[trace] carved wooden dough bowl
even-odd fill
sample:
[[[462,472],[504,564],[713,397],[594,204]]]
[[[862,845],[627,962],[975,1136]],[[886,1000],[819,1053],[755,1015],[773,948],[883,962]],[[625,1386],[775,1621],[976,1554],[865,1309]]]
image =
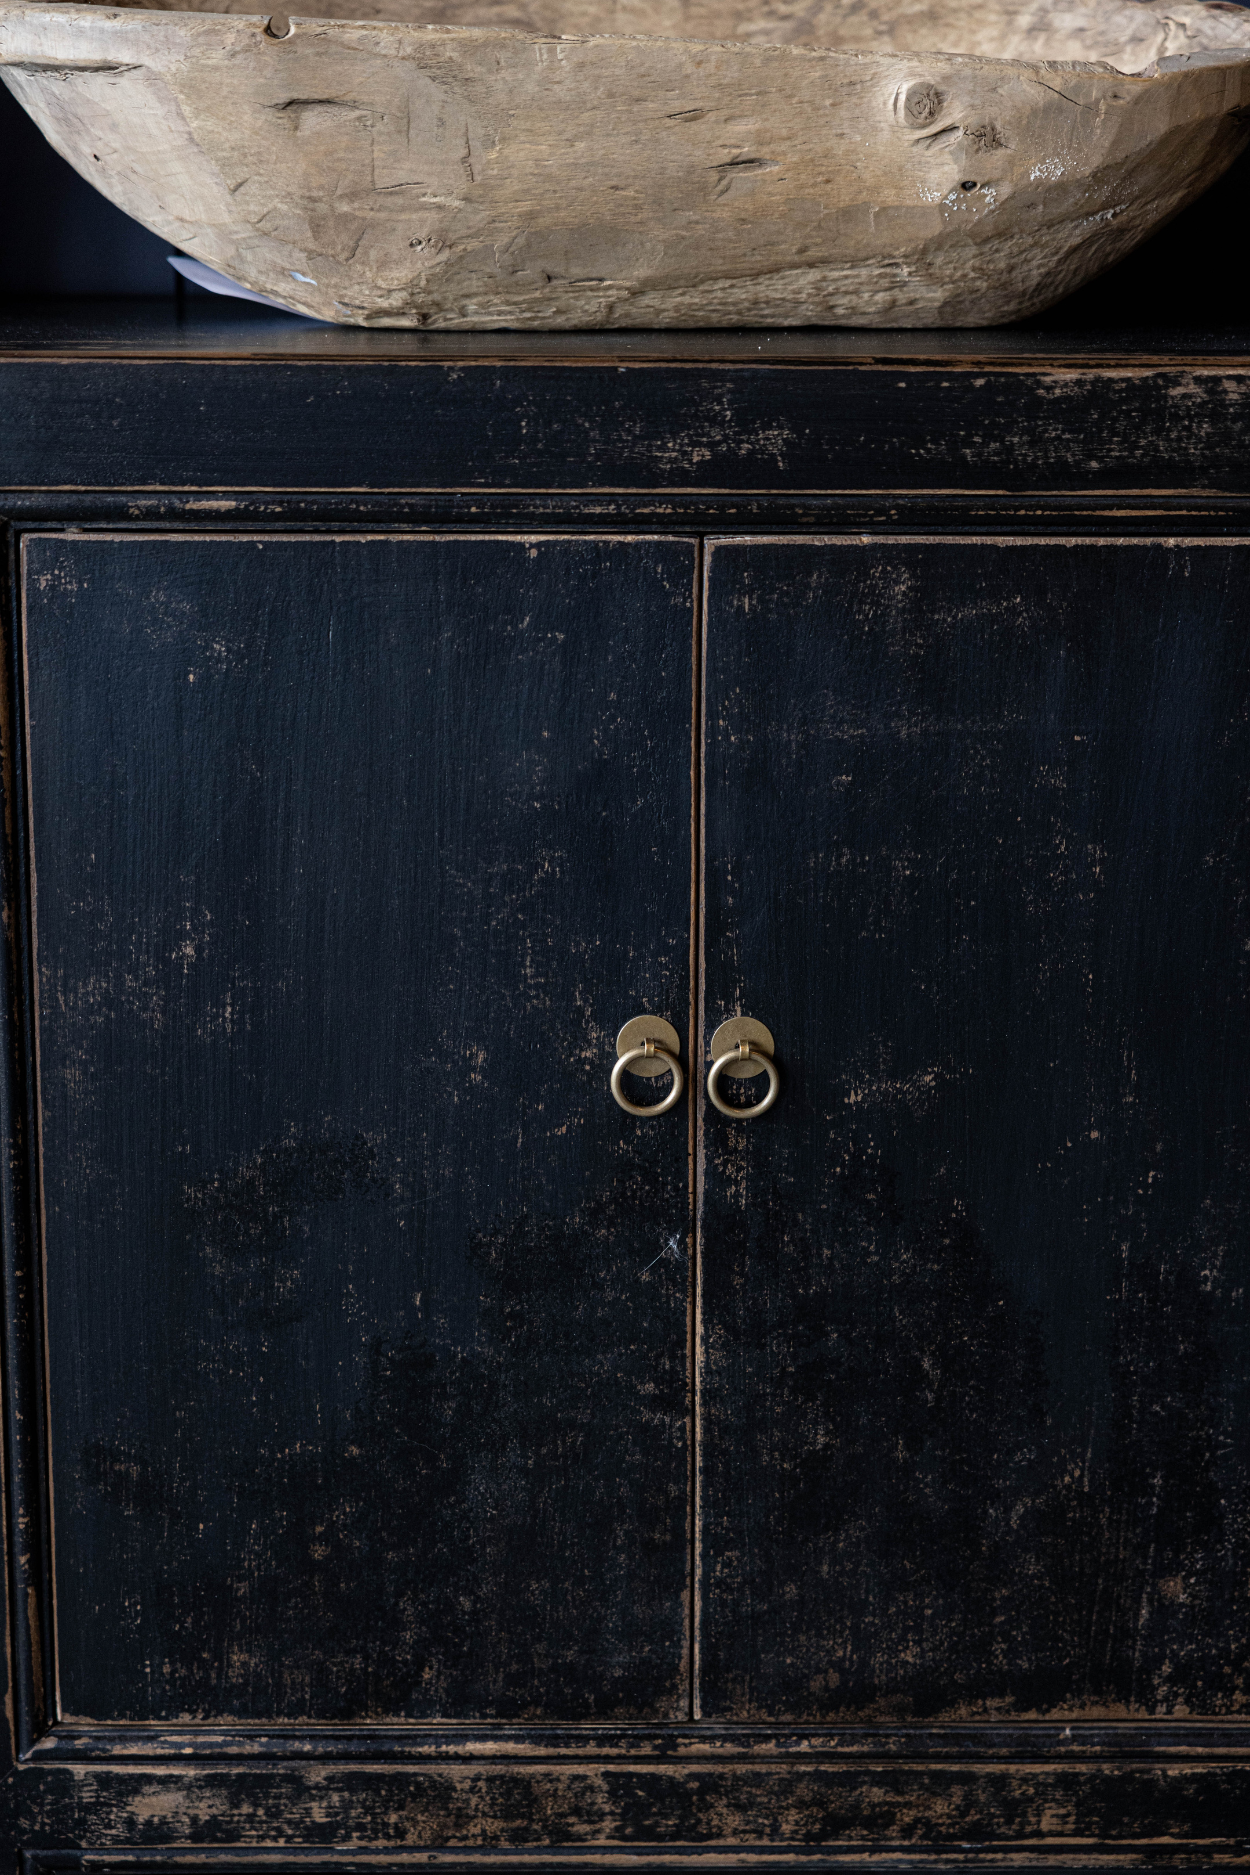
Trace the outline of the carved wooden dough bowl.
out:
[[[847,324],[878,327],[981,326],[1039,311],[1109,265],[1219,176],[1250,138],[1250,12],[1217,0],[1105,0],[1092,6],[1015,0],[866,0],[342,0],[358,18],[256,16],[230,6],[182,10],[0,0],[0,63],[5,81],[60,153],[117,205],[173,244],[253,290],[343,324],[456,328]]]

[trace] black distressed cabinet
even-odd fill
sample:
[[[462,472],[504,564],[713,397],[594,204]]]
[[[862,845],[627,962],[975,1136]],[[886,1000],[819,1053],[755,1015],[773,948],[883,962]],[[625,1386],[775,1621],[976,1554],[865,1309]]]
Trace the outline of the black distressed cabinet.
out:
[[[329,332],[262,315],[79,310],[0,328],[0,496],[8,533],[4,769],[6,1763],[3,1849],[24,1874],[387,1868],[1201,1866],[1250,1863],[1250,591],[1249,366],[1237,341],[1141,346],[1031,334],[472,337]],[[620,1024],[647,1013],[677,1028],[687,1086],[662,1114],[623,1113],[608,1089]],[[705,1085],[712,1032],[732,1014],[773,1032],[781,1095],[756,1115],[763,1079]],[[644,1105],[671,1083],[626,1082]]]

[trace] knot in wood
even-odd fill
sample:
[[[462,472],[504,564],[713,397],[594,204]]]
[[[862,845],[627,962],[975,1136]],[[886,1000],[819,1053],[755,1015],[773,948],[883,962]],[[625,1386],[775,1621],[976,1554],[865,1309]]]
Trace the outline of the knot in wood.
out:
[[[903,120],[910,125],[924,126],[933,122],[938,116],[944,101],[942,92],[930,82],[925,81],[908,85],[903,91],[899,101]]]

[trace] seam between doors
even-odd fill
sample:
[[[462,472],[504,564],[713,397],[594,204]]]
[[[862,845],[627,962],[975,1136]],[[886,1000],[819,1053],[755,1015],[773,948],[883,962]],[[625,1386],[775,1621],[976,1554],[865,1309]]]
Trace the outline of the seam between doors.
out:
[[[705,901],[704,835],[706,819],[704,725],[706,694],[708,544],[702,536],[697,543],[695,628],[693,634],[691,980],[693,1011],[690,1065],[690,1132],[692,1165],[691,1324],[690,1368],[691,1380],[690,1602],[691,1606],[690,1711],[691,1722],[701,1720],[701,1606],[702,1470],[701,1376],[703,1353],[702,1312],[702,1208],[704,1181],[705,1117],[701,1095],[704,1052],[704,975],[703,936]]]

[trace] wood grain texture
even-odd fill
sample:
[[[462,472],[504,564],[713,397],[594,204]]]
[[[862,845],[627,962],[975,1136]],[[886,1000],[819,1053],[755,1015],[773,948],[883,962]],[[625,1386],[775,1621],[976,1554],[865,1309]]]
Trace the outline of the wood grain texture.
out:
[[[169,509],[210,525],[233,510],[222,501],[234,491],[450,496],[497,490],[570,495],[562,509],[594,524],[596,496],[636,492],[659,496],[717,490],[775,499],[811,493],[866,491],[878,496],[927,491],[1071,496],[1160,491],[1184,496],[1250,495],[1250,370],[1243,360],[1015,365],[965,363],[768,365],[470,364],[96,360],[21,359],[0,364],[0,470],[5,490],[54,489],[71,497],[71,514],[89,491],[111,489],[165,497]],[[287,509],[276,498],[263,512],[277,521]],[[474,522],[472,500],[460,504],[460,519]],[[660,526],[670,510],[652,506]]]
[[[18,1771],[6,1789],[11,1839],[35,1849],[90,1849],[100,1871],[224,1866],[239,1872],[298,1868],[319,1858],[325,1869],[349,1871],[387,1862],[410,1867],[431,1850],[508,1868],[527,1855],[545,1870],[572,1865],[729,1868],[800,1863],[915,1868],[997,1866],[1136,1869],[1250,1864],[1244,1831],[1250,1764],[955,1767],[806,1763],[802,1759],[773,1766],[585,1763],[574,1767],[501,1763],[468,1770],[447,1767],[170,1765],[161,1769],[56,1766]]]
[[[1244,1714],[1249,1700],[1245,1597],[1250,1543],[1246,1170],[1250,1123],[1245,1072],[1250,673],[1245,546],[763,543],[712,546],[708,593],[705,1030],[738,1008],[772,1027],[786,1083],[777,1109],[749,1126],[704,1111],[701,1711],[710,1718],[904,1719]]]
[[[21,664],[9,672],[6,932],[13,975],[3,1008],[8,1040],[6,1450],[13,1596],[11,1715],[20,1755],[0,1785],[0,1861],[24,1875],[294,1875],[540,1868],[1238,1868],[1250,1861],[1245,1830],[1250,1724],[1237,1703],[1242,1620],[1234,1581],[1239,1455],[1245,1449],[1232,1388],[1240,1303],[1222,1307],[1237,1245],[1193,1294],[1199,1232],[1160,1233],[1187,1191],[1215,1188],[1227,1162],[1190,1147],[1219,1078],[1163,1137],[1185,1163],[1152,1183],[1121,1283],[1093,1310],[1097,1241],[1062,1297],[1051,1286],[1069,1254],[1029,1259],[1027,1235],[942,1284],[922,1229],[893,1257],[887,1230],[842,1286],[807,1288],[819,1232],[791,1228],[799,1202],[819,1211],[812,1180],[781,1194],[788,1263],[753,1261],[743,1320],[779,1324],[786,1293],[809,1360],[781,1430],[819,1457],[830,1423],[819,1349],[830,1298],[850,1301],[860,1358],[870,1329],[883,1358],[866,1380],[860,1416],[837,1420],[868,1451],[903,1377],[952,1511],[918,1565],[939,1571],[962,1541],[974,1587],[1017,1555],[984,1542],[987,1506],[1019,1510],[1035,1538],[1043,1488],[1067,1427],[1098,1391],[1139,1415],[1126,1461],[1123,1422],[1111,1421],[1088,1469],[1090,1520],[1039,1531],[1040,1571],[1030,1558],[1009,1577],[1010,1611],[985,1647],[985,1614],[947,1570],[943,1601],[917,1595],[935,1650],[962,1661],[949,1708],[972,1695],[1014,1716],[955,1722],[902,1716],[927,1685],[883,1621],[860,1623],[865,1677],[911,1674],[892,1716],[864,1721],[890,1701],[822,1689],[820,1716],[787,1722],[687,1721],[655,1647],[652,1718],[620,1679],[604,1721],[577,1672],[603,1685],[614,1633],[638,1635],[649,1585],[658,1587],[648,1635],[672,1635],[678,1571],[665,1552],[639,1558],[605,1511],[636,1517],[665,1486],[657,1473],[644,1484],[627,1433],[641,1392],[648,1466],[658,1401],[685,1386],[675,1365],[654,1366],[654,1341],[685,1309],[680,1284],[638,1299],[618,1285],[593,1203],[611,1180],[624,1248],[652,1227],[629,1208],[637,1176],[656,1183],[624,1134],[595,1134],[606,1085],[580,1064],[563,1110],[536,1068],[502,1093],[521,1146],[484,1165],[461,1151],[445,1214],[467,1214],[488,1186],[512,1202],[542,1154],[560,1181],[559,1229],[544,1240],[486,1233],[459,1259],[444,1237],[443,1290],[476,1324],[466,1363],[480,1385],[423,1388],[384,1347],[376,1367],[362,1338],[385,1334],[389,1278],[404,1271],[396,1185],[379,1190],[348,1097],[327,1117],[325,1074],[368,1093],[371,1073],[399,1086],[382,1137],[453,1137],[433,1102],[441,1064],[423,1055],[406,1081],[403,1018],[427,992],[438,1038],[465,1035],[518,958],[507,917],[520,900],[554,945],[543,982],[522,970],[521,1001],[506,1012],[510,1036],[550,1020],[543,1000],[576,980],[594,992],[589,1022],[611,1031],[609,980],[669,969],[656,934],[670,877],[633,867],[629,898],[612,898],[620,850],[582,835],[642,800],[654,847],[665,821],[673,720],[689,723],[690,550],[670,539],[482,542],[485,515],[522,532],[537,516],[601,535],[639,515],[649,527],[813,528],[826,515],[847,534],[921,529],[959,539],[716,546],[735,568],[720,592],[765,564],[776,578],[763,615],[720,608],[713,643],[738,645],[746,721],[737,749],[724,754],[725,802],[740,828],[764,824],[786,958],[807,946],[818,868],[799,864],[824,838],[820,791],[848,769],[825,733],[832,621],[862,616],[852,556],[876,554],[862,653],[839,665],[839,694],[908,708],[882,732],[873,815],[919,833],[889,876],[880,853],[850,887],[841,872],[824,906],[879,907],[901,940],[955,796],[939,780],[962,777],[967,856],[1004,828],[993,779],[1021,782],[1011,861],[990,878],[986,905],[1014,907],[1027,938],[1007,958],[1024,973],[1039,958],[1038,921],[1050,939],[1057,1009],[1075,1007],[1067,964],[1092,933],[1102,961],[1127,843],[1161,905],[1137,924],[1180,957],[1195,956],[1218,892],[1244,874],[1244,864],[1204,870],[1192,888],[1195,826],[1219,830],[1222,779],[1238,781],[1244,730],[1168,741],[1168,725],[1209,725],[1242,695],[1242,548],[1211,548],[1229,577],[1207,573],[1177,533],[1245,531],[1244,341],[1180,357],[1170,339],[1148,353],[1115,333],[1034,353],[1038,337],[773,335],[464,338],[298,327],[271,316],[263,338],[253,328],[160,330],[150,316],[98,309],[32,330],[30,313],[0,321],[0,501],[43,574],[59,568],[77,586],[32,589],[38,619],[56,622],[40,693],[56,736],[41,741],[64,811],[48,832],[65,856],[63,925],[92,969],[77,991],[66,976],[61,1036],[76,1036],[79,1055],[60,1094],[62,1138],[127,1138],[125,1169],[143,1201],[117,1226],[115,1207],[86,1207],[90,1155],[69,1166],[64,1191],[80,1206],[72,1245],[84,1282],[83,1353],[133,1338],[151,1347],[153,1380],[137,1395],[125,1360],[87,1373],[63,1310],[51,1344],[81,1377],[78,1398],[53,1397],[54,1433],[88,1408],[113,1431],[138,1397],[146,1410],[151,1463],[132,1432],[66,1475],[57,1446],[57,1535],[110,1547],[96,1581],[70,1582],[80,1692],[94,1676],[80,1665],[124,1593],[130,1606],[101,1689],[109,1710],[219,1710],[225,1696],[257,1717],[56,1721],[39,1703],[54,1633],[43,1542],[39,1291],[27,1232],[32,1135],[26,1129],[28,964]],[[449,1718],[392,1721],[410,1687],[421,1596],[400,1607],[395,1595],[420,1526],[439,1565],[456,1522],[433,1492],[421,1430],[441,1410],[463,1465],[453,1485],[510,1478],[525,1405],[539,1500],[571,1510],[551,1547],[530,1542],[513,1495],[502,1539],[456,1566],[479,1637],[501,1620],[517,1624],[488,1670],[507,1696],[460,1724]],[[777,1700],[796,1692],[786,1649],[805,1622],[825,1636],[841,1617],[829,1598],[861,1583],[851,1566],[822,1577],[802,1525],[759,1595],[767,1545],[741,1553],[749,1611],[724,1640],[731,1676],[745,1651],[769,1660]],[[552,829],[576,826],[578,865],[484,899],[505,914],[468,929],[450,1013],[434,979],[438,934],[464,908],[457,882],[431,896],[431,847],[484,866],[488,825],[528,864],[557,845]],[[1044,1691],[1070,1712],[1080,1650],[1049,1622],[1057,1602],[1087,1613],[1091,1565],[1106,1564],[1111,1593],[1088,1629],[1102,1645],[1101,1711],[1116,1706],[1126,1675],[1126,1610],[1140,1586],[1142,1683],[1133,1719],[1033,1720],[1020,1650],[1037,1644]],[[229,1484],[209,1543],[244,1533],[248,1564],[296,1562],[322,1480],[332,1500],[312,1607],[297,1566],[227,1604],[220,1570],[200,1573],[183,1525],[166,1514],[191,1502],[220,1455]],[[760,1440],[762,1344],[743,1339],[734,1395],[739,1524],[708,1499],[711,1541],[746,1530],[754,1543],[787,1488],[786,1453]],[[248,1090],[265,1035],[299,1026],[301,1072],[270,1087],[299,1108],[304,1143],[252,1127],[260,1096]],[[460,752],[428,746],[430,714],[389,621],[402,614],[409,646],[437,643],[445,693],[482,694],[455,718],[470,740]],[[1145,817],[1130,841],[1108,838],[1102,886],[1068,890],[1059,842],[1084,866],[1074,802],[1123,829],[1113,807],[1135,774]],[[1142,1470],[1167,1459],[1157,1530],[1162,1546],[1198,1534],[1193,1584],[1176,1600],[1140,1546],[1153,1500]],[[1026,781],[1088,696],[1091,671],[1115,677],[1091,713],[1125,756],[1117,777],[1101,743]],[[372,941],[341,959],[355,910],[327,880],[378,884],[356,897],[399,906],[421,869],[416,919],[371,923]],[[204,1176],[144,1142],[171,1139],[175,1098],[197,1112],[213,1089],[243,1086],[229,1111],[218,1101],[195,1144]],[[1170,538],[1129,548],[1001,546],[970,537],[991,526],[1080,536],[1132,531]],[[961,1012],[997,930],[952,921],[946,969]],[[1066,1029],[1069,1065],[1035,1094],[1040,1125],[1102,1058],[1090,1030]],[[807,1129],[816,1105],[803,1045],[783,1009],[757,1008],[776,1027],[791,1096]],[[315,1390],[370,1442],[351,1451],[323,1416],[318,1449],[285,1438]],[[168,1051],[170,1093],[139,1109],[125,1037]],[[73,859],[112,852],[111,923],[73,897]],[[885,1488],[906,1470],[887,1453],[873,1481],[892,1533],[915,1529],[916,1495]],[[475,1696],[477,1638],[458,1656],[463,1628],[443,1627],[443,1683]],[[211,883],[222,941],[184,928],[184,875]],[[1048,1382],[1037,1454],[1027,1465],[1013,1430],[1037,1422],[1036,1367],[1016,1356],[1041,1341]],[[1030,1069],[1034,1037],[1006,1027],[987,1076]],[[216,1018],[224,989],[248,989],[251,1024],[223,1047]],[[754,927],[738,956],[709,932],[708,988],[726,982],[759,941]],[[169,1678],[148,1683],[132,1671],[141,1644],[169,1635]],[[443,514],[472,533],[368,540],[369,526],[429,525]],[[609,912],[635,949],[602,963],[585,948]],[[528,786],[551,751],[548,789],[508,794],[501,764],[478,758],[495,743]],[[556,1719],[497,1717],[565,1677]],[[432,776],[437,806],[421,826],[396,777]],[[258,927],[287,979],[245,983]],[[1114,1170],[1126,1131],[1068,1154],[1076,1185],[1104,1146]],[[944,769],[920,705],[951,702]],[[50,521],[89,531],[107,517],[128,535],[32,539]],[[1052,1313],[997,1323],[1031,1280]],[[684,1133],[657,1175],[686,1204]],[[1139,1363],[1056,1362],[1055,1347],[1116,1351]],[[888,687],[899,639],[921,672],[911,690]],[[723,1326],[725,1292],[708,1235],[706,1300]],[[645,774],[630,768],[640,698],[650,753]],[[212,537],[238,515],[272,532],[231,542]],[[1150,811],[1171,802],[1175,841],[1149,839]],[[1159,680],[1140,645],[1172,646],[1175,661]],[[407,977],[394,966],[408,928],[422,934]],[[966,869],[946,881],[956,912],[972,897]],[[760,721],[782,719],[779,757],[762,748]],[[490,1121],[490,1095],[468,1079],[473,1120]],[[710,1426],[713,1485],[726,1463],[725,1437]],[[410,1578],[437,1609],[441,1569]],[[595,1582],[568,1581],[595,1553],[608,1564]],[[1207,1524],[1211,1480],[1225,1493],[1222,1525]],[[585,751],[591,721],[605,723],[604,758]],[[371,986],[391,985],[383,1021],[370,1015]],[[555,1662],[535,1659],[532,1640],[556,1632]],[[162,516],[179,531],[152,541],[137,531]],[[681,641],[683,670],[670,687],[666,647]],[[607,1412],[603,1449],[576,1440]],[[563,648],[535,640],[536,620],[565,633]],[[601,1350],[609,1336],[623,1363],[606,1381]],[[991,572],[1009,556],[1026,569],[1007,585]],[[1141,980],[1128,944],[1117,982]],[[1108,1506],[1121,1514],[1121,1549],[1107,1535]],[[1053,680],[1057,644],[1065,647],[1067,687]],[[314,1006],[296,979],[332,986]],[[219,1288],[204,1246],[226,1252]],[[1115,573],[1137,553],[1153,576]],[[966,1378],[967,1411],[941,1376]],[[865,1292],[901,1304],[873,1317]],[[1177,1033],[1162,998],[1157,1016],[1163,1038]],[[1210,1055],[1209,1011],[1192,1028]],[[1173,1645],[1170,1678],[1159,1674],[1160,1645]],[[318,1364],[343,1350],[341,1381]],[[365,663],[337,662],[349,637]]]
[[[25,572],[59,1668],[62,1710],[92,1718],[679,1717],[687,1711],[687,1122],[684,1108],[654,1123],[626,1119],[607,1094],[617,1023],[647,1007],[688,1022],[689,709],[694,550],[677,542],[43,540],[28,543]]]
[[[63,156],[130,215],[247,288],[334,323],[458,328],[789,325],[988,326],[1046,307],[1109,265],[1225,171],[1250,137],[1250,19],[1218,4],[1068,6],[1047,26],[1039,6],[937,8],[915,0],[895,23],[878,7],[780,4],[755,14],[706,0],[689,14],[672,0],[624,0],[618,20],[597,20],[585,4],[483,16],[479,0],[443,23],[302,18],[276,38],[261,16],[0,0],[1,76]]]

